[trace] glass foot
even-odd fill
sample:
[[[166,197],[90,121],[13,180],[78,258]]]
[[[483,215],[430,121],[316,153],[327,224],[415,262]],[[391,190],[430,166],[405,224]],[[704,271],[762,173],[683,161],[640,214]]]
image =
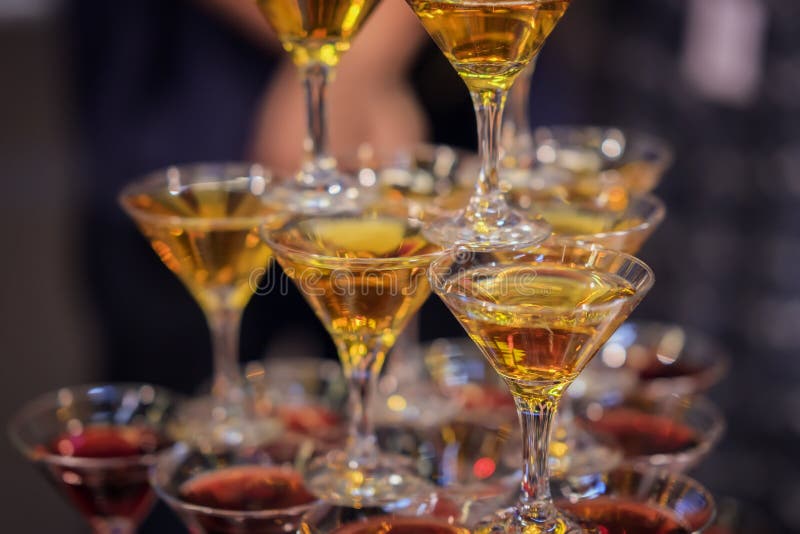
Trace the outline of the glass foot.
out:
[[[304,170],[297,174],[294,180],[290,180],[283,183],[276,189],[277,199],[289,212],[305,214],[340,212],[356,210],[366,194],[366,190],[361,188],[356,176],[333,169],[316,169],[312,171]]]
[[[410,460],[406,457],[381,454],[375,462],[368,466],[361,465],[350,459],[346,452],[340,450],[331,452],[312,461],[305,474],[306,485],[310,491],[321,499],[337,505],[349,507],[378,506],[394,503],[402,503],[415,498],[429,490],[429,484],[415,474]]]
[[[496,214],[485,217],[470,216],[467,211],[460,213],[456,218],[444,217],[436,220],[426,229],[425,234],[429,240],[446,248],[463,245],[475,250],[500,248],[517,249],[523,249],[535,246],[543,242],[550,236],[552,228],[543,218],[534,220],[515,210],[508,209],[503,211],[502,215]]]
[[[512,507],[499,512],[477,524],[473,531],[476,534],[584,534],[585,532],[573,518],[558,511],[548,521],[536,522],[527,520],[522,517],[518,508]]]

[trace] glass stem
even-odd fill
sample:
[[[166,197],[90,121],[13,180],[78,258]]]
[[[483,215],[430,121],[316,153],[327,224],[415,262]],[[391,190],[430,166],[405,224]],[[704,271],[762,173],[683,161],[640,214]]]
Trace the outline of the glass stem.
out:
[[[492,224],[491,220],[500,219],[507,208],[505,195],[500,186],[499,165],[499,156],[501,145],[501,130],[503,113],[507,92],[499,89],[492,90],[470,91],[477,119],[479,150],[482,164],[475,192],[467,208],[466,215],[467,219],[476,222],[485,220],[487,224]]]
[[[551,427],[557,407],[556,397],[529,398],[515,397],[516,404],[521,425],[523,438],[523,473],[519,507],[521,518],[524,524],[536,524],[541,526],[553,521],[556,514],[550,491],[548,458]]]
[[[371,354],[363,358],[358,366],[346,369],[349,389],[349,404],[350,422],[348,448],[348,457],[362,467],[370,468],[376,464],[378,455],[377,440],[369,410],[369,404],[374,395],[377,379],[383,359],[379,354]],[[347,361],[346,357],[341,361]]]
[[[243,393],[241,374],[239,370],[239,341],[242,310],[238,309],[223,308],[207,314],[208,323],[211,333],[213,355],[214,375],[212,387],[212,393],[217,402],[227,407],[240,405]]]
[[[333,75],[332,68],[322,63],[314,63],[305,67],[302,72],[306,96],[307,120],[307,136],[305,141],[306,159],[304,170],[300,177],[302,181],[310,183],[314,182],[314,175],[320,170],[331,170],[336,164],[327,152],[327,120],[325,104],[326,100],[326,88]]]

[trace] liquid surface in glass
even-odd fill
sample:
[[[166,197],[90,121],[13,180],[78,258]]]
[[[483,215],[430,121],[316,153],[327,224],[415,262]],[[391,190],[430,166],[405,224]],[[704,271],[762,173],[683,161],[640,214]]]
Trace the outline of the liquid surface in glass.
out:
[[[279,243],[299,252],[286,251],[278,257],[285,273],[292,278],[339,346],[345,368],[358,367],[363,358],[375,350],[382,354],[393,346],[396,336],[429,295],[430,289],[426,270],[440,248],[424,239],[420,224],[401,218],[379,216],[362,218],[344,216],[307,219],[290,225],[274,237]]]
[[[349,49],[350,41],[376,5],[378,0],[257,0],[258,7],[277,34],[285,50],[291,54],[294,62],[299,66],[315,63],[320,63],[334,67],[338,62],[341,54]]]
[[[187,502],[216,509],[236,511],[256,511],[285,509],[313,502],[316,498],[305,489],[300,474],[288,468],[256,466],[234,466],[201,474],[182,484],[180,490],[181,498]]]
[[[445,286],[448,305],[496,370],[509,382],[512,392],[523,395],[530,388],[547,387],[551,394],[560,395],[564,387],[569,384],[612,332],[634,290],[628,282],[617,275],[561,265],[543,263],[519,266],[481,267],[469,270],[448,280]]]

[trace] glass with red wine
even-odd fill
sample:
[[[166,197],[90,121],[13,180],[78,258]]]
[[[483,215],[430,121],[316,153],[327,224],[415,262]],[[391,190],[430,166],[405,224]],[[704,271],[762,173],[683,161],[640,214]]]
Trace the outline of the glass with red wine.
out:
[[[580,424],[597,434],[610,436],[622,447],[625,464],[647,469],[664,470],[675,472],[685,472],[697,466],[711,451],[724,434],[725,424],[722,414],[712,402],[701,396],[688,397],[676,395],[658,399],[630,396],[618,402],[591,402],[579,408]]]
[[[19,450],[27,457],[91,524],[94,532],[123,534],[132,533],[149,512],[155,499],[148,481],[148,469],[155,463],[157,454],[170,445],[167,435],[167,424],[177,404],[176,396],[164,389],[147,384],[106,384],[68,387],[44,395],[26,404],[12,419],[9,429],[11,438]]]
[[[588,498],[574,499],[570,496],[571,491],[568,487],[566,495],[559,499],[558,494],[562,487],[554,486],[557,506],[575,518],[586,534],[698,534],[706,531],[713,523],[716,513],[715,501],[707,489],[694,480],[683,475],[628,467],[621,467],[605,475],[603,484],[597,493]]]
[[[642,321],[627,321],[616,331],[594,359],[587,370],[592,371],[608,370],[632,373],[637,379],[636,394],[650,399],[655,399],[676,395],[690,396],[706,392],[724,378],[730,365],[728,355],[716,341],[700,332],[674,324]],[[595,381],[606,382],[602,374],[596,374]],[[597,388],[603,384],[594,384]]]
[[[151,483],[156,492],[179,516],[192,534],[283,534],[297,531],[301,517],[316,502],[316,498],[305,488],[300,470],[289,463],[276,463],[264,449],[245,449],[209,452],[200,450],[184,443],[178,443],[162,454],[151,472]]]

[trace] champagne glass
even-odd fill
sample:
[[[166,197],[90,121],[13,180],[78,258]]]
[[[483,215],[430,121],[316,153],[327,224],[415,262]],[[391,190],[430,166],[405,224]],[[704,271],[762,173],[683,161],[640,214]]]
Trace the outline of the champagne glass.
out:
[[[279,209],[272,195],[270,172],[259,164],[232,163],[173,166],[151,174],[125,188],[120,195],[120,204],[135,221],[162,261],[186,286],[205,314],[211,334],[214,363],[212,397],[186,406],[182,436],[191,440],[205,440],[211,444],[231,444],[265,440],[276,431],[274,421],[251,417],[238,364],[238,351],[241,317],[245,307],[269,266],[272,251],[258,236],[259,226]]]
[[[622,400],[594,401],[585,403],[579,411],[582,425],[586,426],[594,432],[611,436],[621,445],[624,456],[624,463],[643,469],[685,472],[699,464],[710,452],[723,435],[725,427],[724,419],[718,408],[708,400],[700,396],[690,397],[672,395],[656,399],[649,399],[633,396]]]
[[[302,515],[307,512],[316,500],[304,487],[301,474],[289,465],[275,465],[267,455],[257,450],[235,449],[211,452],[196,448],[184,443],[179,443],[162,454],[150,473],[150,480],[156,492],[181,518],[193,534],[236,534],[244,532],[252,534],[283,534],[297,531]]]
[[[628,467],[624,467],[613,471],[605,477],[605,482],[598,493],[591,498],[576,500],[565,498],[557,500],[558,505],[572,514],[578,519],[585,532],[593,534],[631,534],[646,533],[699,534],[710,528],[716,516],[715,500],[708,490],[691,478],[679,474],[659,473]]]
[[[362,205],[358,210],[324,215],[302,214],[292,217],[280,228],[265,228],[264,237],[287,275],[292,279],[330,333],[337,347],[349,389],[350,430],[346,449],[321,456],[309,466],[306,478],[310,490],[322,498],[343,505],[362,505],[391,502],[415,494],[419,489],[421,480],[404,472],[397,458],[382,456],[379,452],[367,403],[374,389],[376,377],[397,337],[431,292],[426,276],[427,267],[440,253],[440,248],[424,238],[416,205],[399,201]]]
[[[551,423],[562,394],[595,353],[642,299],[653,284],[653,273],[644,263],[629,255],[592,245],[567,243],[554,243],[524,252],[501,251],[487,252],[468,251],[458,255],[446,255],[432,263],[429,275],[433,290],[439,295],[508,386],[515,400],[523,434],[523,477],[518,504],[481,523],[477,531],[481,533],[581,532],[579,528],[566,516],[556,510],[550,493],[548,461]]]
[[[305,162],[282,199],[295,211],[312,211],[340,209],[350,205],[356,196],[357,181],[351,176],[338,170],[336,159],[329,153],[327,145],[326,88],[333,79],[336,67],[341,57],[349,48],[352,39],[377,4],[377,0],[256,0],[260,11],[277,34],[285,50],[289,52],[302,77],[306,94],[307,110],[307,135],[304,145],[306,152]]]
[[[44,395],[26,404],[12,419],[9,429],[12,442],[30,460],[91,524],[94,533],[132,534],[151,509],[154,497],[148,482],[148,469],[156,462],[156,454],[168,446],[167,425],[176,405],[176,397],[164,389],[147,384],[105,384],[66,387]]]
[[[729,357],[719,344],[701,332],[674,324],[642,321],[629,321],[619,328],[601,351],[597,363],[607,369],[626,369],[638,376],[637,395],[650,399],[665,398],[676,394],[690,396],[706,392],[724,377],[730,365]]]
[[[551,228],[543,221],[532,219],[510,207],[501,183],[499,165],[502,117],[507,93],[517,76],[534,58],[569,6],[569,0],[407,0],[428,32],[466,84],[472,96],[478,127],[479,150],[482,162],[474,193],[464,211],[455,218],[446,217],[434,222],[427,232],[431,239],[446,246],[468,242],[471,247],[498,247],[516,248],[535,245],[548,237]]]

